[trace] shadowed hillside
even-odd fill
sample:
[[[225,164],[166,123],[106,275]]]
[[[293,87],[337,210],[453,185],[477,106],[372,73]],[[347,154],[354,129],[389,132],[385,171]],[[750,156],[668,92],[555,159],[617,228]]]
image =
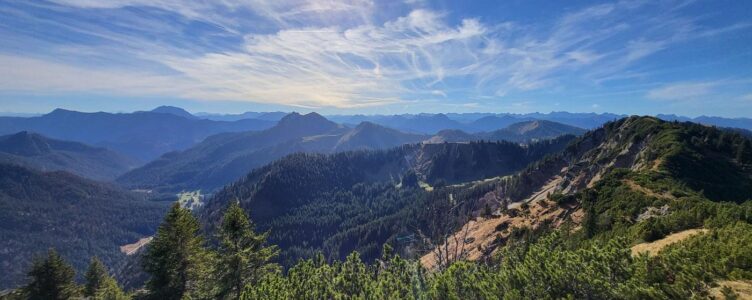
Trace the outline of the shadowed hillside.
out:
[[[152,235],[167,208],[169,203],[148,201],[139,196],[110,185],[94,182],[63,172],[45,173],[0,163],[0,250],[0,288],[18,287],[25,279],[25,270],[30,268],[33,256],[44,253],[49,248],[55,248],[82,274],[89,262],[90,256],[97,256],[112,268],[123,262],[125,255],[120,252],[119,246],[132,243],[143,237]]]
[[[15,164],[43,171],[65,171],[96,180],[111,180],[137,166],[136,160],[103,148],[92,147],[81,143],[57,140],[48,138],[41,135],[24,131],[13,135],[0,136],[0,162],[8,164]]]

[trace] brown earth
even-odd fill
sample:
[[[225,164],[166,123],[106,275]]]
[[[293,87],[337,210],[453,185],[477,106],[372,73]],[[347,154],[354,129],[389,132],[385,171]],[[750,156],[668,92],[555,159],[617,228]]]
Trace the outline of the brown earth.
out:
[[[120,246],[120,251],[125,254],[130,256],[136,253],[143,247],[150,243],[152,241],[153,237],[149,236],[151,237],[145,237],[140,239],[136,242],[131,244]]]
[[[635,256],[641,253],[646,252],[648,255],[653,256],[657,255],[662,249],[669,245],[679,242],[697,234],[709,232],[707,229],[689,229],[669,235],[661,239],[648,243],[643,243],[635,245],[631,247],[632,255]]]

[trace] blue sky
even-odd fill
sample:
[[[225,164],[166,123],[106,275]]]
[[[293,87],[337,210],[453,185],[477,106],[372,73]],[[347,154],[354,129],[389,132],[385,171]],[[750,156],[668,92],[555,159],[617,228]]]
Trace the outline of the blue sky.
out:
[[[501,1],[367,1],[226,0],[220,1],[156,0],[56,0],[52,1],[0,0],[0,112],[41,113],[57,107],[86,111],[130,111],[147,109],[160,105],[179,105],[193,112],[227,112],[289,110],[334,113],[499,112],[521,113],[558,111],[639,114],[672,113],[691,116],[706,115],[752,118],[752,1],[620,1],[616,2],[519,0]]]

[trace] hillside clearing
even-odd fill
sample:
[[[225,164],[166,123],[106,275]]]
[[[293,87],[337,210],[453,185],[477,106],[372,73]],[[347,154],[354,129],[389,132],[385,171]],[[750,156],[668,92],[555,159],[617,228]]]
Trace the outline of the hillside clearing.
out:
[[[669,235],[661,239],[648,243],[643,243],[635,245],[631,247],[632,255],[635,256],[646,251],[650,256],[654,256],[664,248],[669,245],[686,239],[694,235],[708,232],[708,229],[689,229]]]
[[[723,296],[722,291],[723,287],[728,287],[736,293],[738,297],[737,299],[752,299],[752,281],[744,281],[740,280],[736,281],[726,280],[717,282],[718,286],[710,290],[710,296],[714,299],[728,299]]]
[[[152,241],[153,237],[149,236],[151,237],[145,237],[140,239],[136,242],[131,244],[120,246],[120,251],[125,254],[129,256],[134,254],[136,253],[142,248],[148,244]]]

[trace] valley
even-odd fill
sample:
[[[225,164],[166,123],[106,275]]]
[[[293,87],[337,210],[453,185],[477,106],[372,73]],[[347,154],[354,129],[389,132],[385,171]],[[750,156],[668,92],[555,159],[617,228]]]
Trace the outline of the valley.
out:
[[[0,300],[517,300],[752,299],[752,10],[752,1],[642,0],[521,1],[371,0],[19,0],[0,3]]]
[[[41,194],[9,193],[15,190],[37,190],[59,176],[88,187],[62,198],[68,201],[98,201],[86,207],[120,207],[110,212],[132,223],[115,227],[132,229],[117,236],[83,235],[78,226],[62,225],[61,229],[78,232],[75,236],[100,244],[86,252],[69,248],[78,243],[43,236],[44,229],[5,227],[9,242],[26,233],[38,236],[36,244],[7,244],[13,250],[56,248],[81,272],[88,256],[96,255],[115,271],[114,276],[130,290],[148,283],[148,271],[141,266],[158,235],[157,221],[174,201],[196,218],[196,231],[206,236],[210,246],[221,233],[227,207],[236,204],[250,219],[254,230],[263,234],[266,244],[275,246],[274,264],[291,272],[315,258],[338,266],[338,262],[357,263],[370,268],[384,262],[385,251],[424,271],[433,284],[442,285],[443,275],[458,271],[457,266],[479,265],[460,271],[469,276],[486,276],[489,266],[508,263],[511,250],[525,265],[533,250],[555,242],[557,251],[601,250],[600,241],[618,239],[626,253],[640,259],[644,252],[661,261],[676,247],[685,247],[711,233],[738,230],[734,222],[748,222],[751,209],[746,197],[752,192],[750,140],[734,131],[687,123],[668,122],[652,117],[626,117],[589,131],[545,121],[521,122],[486,134],[441,130],[434,135],[408,133],[366,122],[350,128],[314,114],[289,114],[267,130],[214,135],[182,152],[167,154],[144,166],[124,173],[112,183],[98,183],[62,172],[46,174],[51,153],[83,161],[91,158],[65,151],[108,151],[25,133],[3,138],[5,150],[13,155],[25,155],[29,162],[16,167],[9,164],[3,173],[26,174],[40,178],[35,182],[8,181],[3,202],[12,224],[28,223],[19,201],[39,201]],[[65,209],[81,210],[75,223],[86,227],[100,219],[90,217],[82,208],[48,201],[36,203],[65,215]],[[26,255],[3,282],[16,286],[24,277],[17,271],[32,258]],[[690,291],[713,294],[713,280],[691,277],[705,283]],[[69,164],[58,169],[97,178]],[[679,293],[669,285],[652,289],[657,293]],[[713,178],[689,170],[714,169]],[[479,283],[511,278],[483,278]],[[117,154],[106,154],[100,161],[116,158]],[[719,269],[719,279],[732,278]],[[59,215],[46,215],[45,220],[55,220]],[[423,292],[429,293],[440,286],[432,286]]]

